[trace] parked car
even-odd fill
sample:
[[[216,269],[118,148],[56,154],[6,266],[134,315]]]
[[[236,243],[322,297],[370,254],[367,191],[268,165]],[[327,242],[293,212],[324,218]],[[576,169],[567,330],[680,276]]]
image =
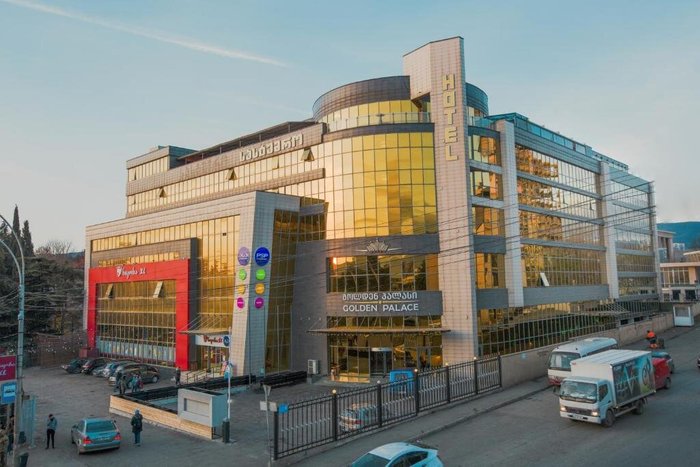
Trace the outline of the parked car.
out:
[[[398,466],[405,467],[409,466],[442,467],[443,464],[439,457],[437,449],[417,443],[396,442],[383,445],[371,451],[357,459],[351,464],[351,467],[371,467]]]
[[[117,368],[121,365],[133,363],[134,365],[136,362],[129,360],[119,360],[117,361],[113,361],[107,364],[102,371],[102,374],[97,373],[97,376],[107,378],[113,375]]]
[[[108,379],[108,385],[114,385],[118,377],[120,377],[130,370],[137,367],[142,364],[134,362],[125,362],[115,367]]]
[[[131,388],[131,380],[134,374],[140,375],[144,384],[151,383],[157,383],[160,378],[159,370],[154,366],[143,364],[138,364],[131,366],[126,366],[122,373],[127,379],[127,387]],[[116,373],[109,378],[109,384],[112,385],[116,384]]]
[[[79,373],[81,371],[82,367],[86,360],[87,359],[77,358],[72,360],[67,364],[61,365],[61,368],[71,374]]]
[[[378,411],[376,406],[369,403],[357,403],[351,405],[340,413],[339,424],[341,431],[353,431],[362,429],[366,427],[374,425],[378,423]],[[384,418],[387,419],[387,410],[384,408]]]
[[[111,360],[107,358],[99,357],[97,358],[91,358],[86,361],[82,366],[81,370],[83,374],[90,375],[97,367],[105,365]]]
[[[652,358],[652,362],[654,367],[655,385],[655,389],[670,389],[671,384],[670,369],[668,364],[666,360],[662,358]]]
[[[670,373],[674,373],[675,369],[675,365],[671,356],[668,352],[664,351],[660,351],[659,350],[655,351],[652,351],[652,358],[663,358],[667,362],[670,372]]]
[[[119,449],[121,442],[121,437],[120,432],[114,420],[103,418],[86,418],[73,425],[71,429],[71,443],[76,445],[78,454],[82,454],[86,452],[110,449]]]

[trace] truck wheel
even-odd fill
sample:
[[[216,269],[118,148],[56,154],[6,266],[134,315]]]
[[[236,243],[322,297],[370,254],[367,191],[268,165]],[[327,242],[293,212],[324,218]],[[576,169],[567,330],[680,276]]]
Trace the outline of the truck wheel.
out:
[[[644,410],[644,402],[641,400],[639,400],[636,405],[633,412],[634,414],[639,415],[643,414]]]
[[[610,410],[608,410],[605,417],[603,421],[603,425],[607,428],[608,428],[612,427],[615,421],[614,413]]]
[[[665,389],[667,390],[670,389],[671,385],[671,381],[670,377],[668,378],[666,378],[664,388]]]

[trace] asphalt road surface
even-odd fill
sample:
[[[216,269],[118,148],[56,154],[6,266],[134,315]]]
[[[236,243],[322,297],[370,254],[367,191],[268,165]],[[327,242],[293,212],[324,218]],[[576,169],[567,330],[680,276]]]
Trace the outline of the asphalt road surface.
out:
[[[559,417],[557,396],[549,390],[425,438],[424,442],[439,448],[440,456],[446,466],[692,466],[700,466],[700,371],[695,364],[700,351],[700,328],[666,342],[666,349],[673,357],[676,367],[670,390],[661,390],[649,399],[643,415],[626,414],[617,419],[615,425],[608,429],[598,425],[582,422],[575,422]]]

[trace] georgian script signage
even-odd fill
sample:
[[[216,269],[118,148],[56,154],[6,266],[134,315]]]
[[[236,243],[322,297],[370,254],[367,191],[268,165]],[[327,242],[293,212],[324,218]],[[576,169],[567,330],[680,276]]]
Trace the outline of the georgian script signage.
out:
[[[0,356],[0,381],[5,381],[14,380],[16,372],[16,356]]]
[[[209,335],[203,334],[205,335],[196,335],[196,344],[201,346],[218,347],[226,347],[226,341],[228,336],[222,335]]]
[[[116,266],[116,273],[118,278],[122,277],[128,279],[133,276],[137,276],[144,275],[148,272],[147,271],[146,267],[138,267],[120,266]]]
[[[350,293],[342,294],[342,308],[343,312],[354,313],[382,314],[399,313],[418,313],[420,309],[417,292],[371,292],[369,293]]]
[[[303,145],[303,135],[300,133],[288,137],[275,140],[251,148],[243,149],[240,155],[240,161],[248,161],[276,153],[282,151],[288,151],[292,149]]]

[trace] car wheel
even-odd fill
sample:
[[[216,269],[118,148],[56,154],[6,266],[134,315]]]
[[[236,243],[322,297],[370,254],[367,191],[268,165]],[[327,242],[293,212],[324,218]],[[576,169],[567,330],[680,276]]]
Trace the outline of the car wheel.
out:
[[[151,380],[152,384],[153,382],[154,384],[158,382],[159,378],[157,375],[154,375]]]
[[[664,386],[664,389],[669,390],[671,386],[671,380],[670,378],[666,378]]]
[[[642,400],[638,400],[637,403],[633,412],[634,414],[639,415],[643,414],[644,410],[644,403]]]
[[[613,413],[611,409],[606,412],[605,420],[604,418],[603,425],[607,428],[608,428],[612,427],[615,421],[615,418]]]

